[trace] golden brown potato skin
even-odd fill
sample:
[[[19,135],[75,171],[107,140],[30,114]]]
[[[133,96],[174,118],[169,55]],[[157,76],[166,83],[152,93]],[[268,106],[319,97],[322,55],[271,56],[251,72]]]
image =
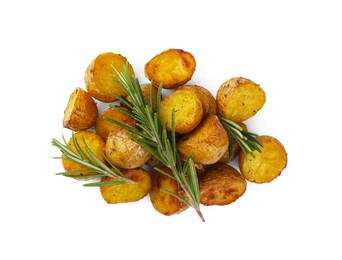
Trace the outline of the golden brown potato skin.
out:
[[[246,120],[256,114],[263,106],[266,101],[266,97],[265,93],[261,87],[257,84],[250,80],[242,77],[238,77],[236,78],[232,78],[223,83],[220,87],[217,92],[216,98],[217,106],[219,113],[224,117],[235,122],[242,122]]]
[[[116,124],[104,118],[110,118],[118,121],[124,124],[134,127],[136,126],[135,121],[134,119],[123,113],[112,108],[108,108],[108,109],[101,113],[98,117],[95,124],[95,130],[97,134],[98,134],[106,141],[108,136],[110,132],[120,127]],[[117,106],[120,108],[125,111],[130,112],[127,108],[121,106]]]
[[[171,131],[172,115],[172,110],[174,110],[175,120],[175,132],[181,134],[189,133],[201,122],[203,115],[203,111],[202,104],[195,93],[185,89],[177,90],[166,97],[162,100],[160,105],[161,115],[161,120],[162,124],[167,123],[167,130]]]
[[[105,162],[105,158],[103,156],[105,147],[105,143],[103,139],[97,134],[89,131],[81,131],[76,133],[75,132],[74,136],[83,151],[87,154],[83,140],[83,138],[84,138],[87,145],[94,154],[103,162]],[[63,166],[65,170],[66,171],[83,170],[88,169],[88,168],[77,163],[62,159]],[[97,174],[93,172],[88,172],[90,173],[81,173],[83,174],[76,173],[72,174],[75,176],[90,176],[93,174]],[[74,152],[78,153],[76,150],[71,138],[70,139],[68,143],[68,144]],[[63,159],[64,155],[62,155]]]
[[[177,144],[177,148],[180,153],[182,157],[186,158],[193,154],[193,162],[205,165],[212,164],[216,163],[223,155],[227,151],[229,142],[227,134],[225,130],[220,121],[216,115],[212,115],[204,119],[196,129],[190,133],[185,135],[179,140]]]
[[[177,198],[161,190],[161,188],[172,192],[182,197],[185,196],[184,192],[176,181],[169,177],[159,172],[155,172],[152,176],[152,187],[150,193],[150,199],[153,206],[155,210],[165,215],[169,216],[175,214],[181,213],[183,211],[188,208],[188,205],[181,201]],[[171,170],[163,166],[161,169],[172,175]]]
[[[92,127],[95,123],[98,116],[98,109],[96,104],[94,100],[91,95],[81,88],[76,88],[70,97],[68,101],[67,106],[64,112],[63,127],[70,129],[74,131],[79,131],[86,130]]]
[[[133,184],[125,184],[105,186],[100,186],[100,191],[103,198],[107,203],[112,204],[122,203],[133,202],[137,201],[143,198],[150,192],[151,186],[151,177],[148,172],[141,168],[136,169],[122,170],[122,173],[127,177],[137,183]],[[112,181],[116,181],[118,179],[105,176],[101,178],[102,182]]]
[[[140,85],[141,87],[142,92],[144,97],[144,100],[147,105],[149,97],[150,96],[151,84],[150,84],[145,83]],[[158,88],[154,86],[152,86],[152,107],[154,111],[157,109],[157,98]]]
[[[150,154],[142,147],[137,143],[130,138],[127,134],[127,130],[119,126],[117,129],[110,132],[107,139],[105,147],[105,153],[109,160],[116,166],[125,169],[132,169],[140,167],[144,165],[150,158]]]
[[[275,138],[271,136],[264,135],[262,136],[258,136],[257,140],[263,144],[263,147],[261,147],[261,153],[257,152],[258,151],[254,152],[255,158],[250,155],[245,156],[243,152],[240,152],[239,157],[239,167],[242,174],[248,181],[256,183],[265,183],[270,182],[279,176],[287,164],[287,154],[285,149],[281,142]]]
[[[157,86],[161,83],[163,84],[163,88],[170,89],[183,85],[191,79],[196,67],[196,62],[194,56],[190,53],[180,49],[168,49],[157,55],[145,64],[145,75],[153,84]]]
[[[212,205],[227,205],[235,201],[245,193],[246,189],[246,181],[242,175],[234,168],[224,163],[216,163],[210,167],[201,179],[200,184],[200,203],[207,206]]]
[[[177,88],[177,92],[179,90],[185,89],[194,92],[202,103],[203,113],[203,117],[206,117],[211,115],[215,115],[217,112],[217,106],[216,101],[214,97],[209,90],[201,86],[195,85],[184,85],[186,86],[181,86]]]
[[[116,67],[120,72],[122,72],[127,61],[125,57],[120,54],[118,54],[111,52],[107,52],[99,55],[93,60],[87,68],[85,74],[85,82],[87,90],[94,98],[103,102],[113,102],[117,100],[112,94],[113,93],[120,95],[126,96],[126,94],[113,80],[112,74],[116,74],[112,66]],[[128,63],[129,69],[133,74],[133,70],[132,66]]]

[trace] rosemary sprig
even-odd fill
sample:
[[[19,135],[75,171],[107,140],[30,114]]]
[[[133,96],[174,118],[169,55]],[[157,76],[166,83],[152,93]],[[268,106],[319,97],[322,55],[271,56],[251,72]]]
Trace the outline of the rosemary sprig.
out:
[[[52,141],[52,145],[60,149],[64,157],[53,157],[54,159],[58,159],[67,160],[72,162],[77,163],[87,168],[80,170],[68,171],[55,174],[60,175],[67,177],[73,178],[90,177],[99,177],[106,176],[118,179],[115,181],[110,181],[111,185],[123,184],[124,183],[134,184],[135,182],[126,177],[119,169],[112,164],[106,156],[102,153],[103,156],[110,167],[109,167],[98,158],[91,150],[87,144],[84,138],[82,138],[84,149],[80,146],[73,133],[72,136],[71,141],[77,152],[72,149],[63,136],[63,143],[53,138]],[[84,186],[89,187],[109,185],[109,182],[97,182],[89,184],[84,184]],[[94,172],[97,174],[87,175],[78,175],[84,173],[88,173],[90,172]]]
[[[252,133],[248,131],[244,131],[241,126],[234,122],[219,115],[220,116],[218,116],[228,135],[229,141],[229,161],[233,160],[232,159],[233,153],[233,139],[236,141],[241,148],[245,155],[249,153],[254,159],[255,157],[254,151],[262,152],[259,146],[263,148],[262,144],[255,138],[259,135]]]
[[[173,178],[185,192],[187,198],[181,198],[176,194],[169,191],[165,191],[180,199],[187,204],[195,209],[195,210],[203,222],[205,220],[200,210],[200,202],[198,181],[194,163],[190,156],[183,164],[177,151],[176,142],[175,125],[175,115],[173,111],[172,115],[171,132],[166,131],[166,124],[161,124],[161,115],[160,106],[162,89],[162,85],[159,85],[157,97],[157,109],[153,112],[152,105],[152,100],[150,96],[146,105],[137,77],[135,78],[134,73],[130,73],[126,62],[123,72],[118,71],[113,65],[113,70],[117,73],[112,75],[114,80],[126,93],[129,99],[114,94],[119,100],[129,106],[132,111],[131,115],[136,122],[138,129],[108,118],[108,120],[121,126],[127,130],[130,137],[154,156],[163,164],[172,170],[172,175],[166,173],[166,175]],[[151,94],[152,92],[152,83],[151,85]],[[160,169],[156,169],[163,173]]]

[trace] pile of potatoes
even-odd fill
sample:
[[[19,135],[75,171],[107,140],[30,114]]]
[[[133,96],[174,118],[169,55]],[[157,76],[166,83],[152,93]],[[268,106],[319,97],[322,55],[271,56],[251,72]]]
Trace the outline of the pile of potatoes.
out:
[[[170,129],[173,109],[175,116],[175,129],[177,136],[177,148],[182,160],[192,155],[195,163],[199,181],[201,205],[226,205],[235,201],[245,193],[247,182],[262,183],[270,182],[280,175],[287,163],[287,154],[281,142],[271,136],[258,136],[257,138],[262,144],[261,153],[255,151],[255,157],[243,153],[238,145],[234,141],[234,157],[238,157],[238,170],[230,165],[228,150],[229,140],[227,133],[219,119],[218,114],[238,124],[247,131],[245,121],[257,113],[263,106],[266,100],[265,92],[259,85],[248,79],[242,77],[230,78],[219,87],[215,97],[203,86],[186,84],[193,76],[196,66],[195,58],[191,53],[178,49],[168,49],[157,55],[145,64],[145,74],[150,83],[140,84],[145,100],[152,94],[152,107],[156,110],[157,86],[162,83],[163,88],[171,90],[168,95],[162,97],[161,106],[161,120]],[[105,119],[111,118],[136,128],[136,122],[129,116],[110,107],[100,112],[97,104],[106,103],[118,106],[125,111],[130,112],[126,106],[118,101],[112,93],[119,95],[126,95],[113,80],[113,65],[121,72],[128,60],[120,54],[110,52],[100,54],[90,63],[85,73],[85,82],[86,90],[77,87],[71,95],[64,113],[63,126],[73,131],[76,139],[84,149],[83,139],[101,161],[106,162],[104,155],[129,178],[136,184],[125,184],[100,187],[101,195],[106,202],[111,204],[137,201],[149,194],[150,200],[155,210],[165,215],[172,215],[183,211],[189,207],[177,198],[161,190],[166,189],[186,199],[184,192],[175,180],[155,170],[156,166],[171,174],[170,170],[163,165],[142,147],[131,139],[125,129]],[[66,171],[85,169],[83,165],[61,159]],[[90,171],[75,177],[87,180],[91,178],[94,173]],[[116,178],[101,177],[101,181],[110,181]],[[70,138],[68,144],[77,152]],[[133,68],[129,65],[130,72],[134,75]]]

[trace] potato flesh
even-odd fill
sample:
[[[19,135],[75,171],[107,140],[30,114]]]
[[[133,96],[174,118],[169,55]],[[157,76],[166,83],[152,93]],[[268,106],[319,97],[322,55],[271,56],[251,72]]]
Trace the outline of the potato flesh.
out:
[[[137,201],[145,197],[149,192],[151,188],[151,177],[148,172],[141,168],[136,168],[138,169],[122,170],[122,173],[127,177],[137,183],[133,184],[126,184],[128,183],[118,185],[102,186],[100,187],[100,191],[103,198],[107,203],[112,204],[122,203],[133,202]],[[101,178],[102,182],[112,181],[116,181],[118,179],[105,176]]]
[[[142,147],[137,143],[130,138],[127,134],[127,130],[119,126],[118,130],[113,131],[112,130],[108,136],[105,147],[105,153],[109,160],[116,166],[125,169],[132,169],[140,167],[144,165],[150,158],[150,154]]]
[[[68,101],[67,106],[64,112],[63,127],[75,131],[79,131],[86,130],[90,128],[95,124],[98,114],[98,109],[96,104],[91,95],[84,90],[80,88],[76,88],[70,97]]]
[[[211,115],[205,119],[195,130],[188,134],[184,136],[179,140],[177,144],[177,148],[180,153],[182,157],[187,158],[192,154],[194,162],[205,165],[212,164],[216,163],[223,155],[227,151],[229,142],[227,134],[220,121],[216,115]]]
[[[279,176],[287,164],[287,154],[284,147],[279,140],[273,137],[269,136],[258,136],[257,139],[264,145],[261,149],[261,153],[257,152],[254,152],[255,158],[248,154],[247,153],[247,157],[243,152],[240,152],[239,159],[239,167],[241,172],[246,179],[251,182],[260,183],[265,183],[270,182]]]
[[[245,193],[246,189],[246,181],[242,175],[238,171],[232,167],[224,163],[218,163],[211,166],[210,168],[204,175],[200,182],[200,198],[201,204],[209,206],[210,205],[227,205],[235,201]]]
[[[184,191],[180,188],[178,183],[173,179],[159,172],[155,172],[152,177],[152,187],[150,193],[150,200],[155,210],[162,214],[169,216],[180,213],[189,207],[188,205],[172,195],[165,192],[160,189],[164,189],[174,193],[184,198]],[[172,174],[171,170],[165,167],[162,167],[162,170],[166,171],[167,173]]]
[[[95,133],[88,131],[81,131],[74,134],[74,137],[83,151],[87,154],[83,140],[84,137],[85,142],[90,149],[97,157],[100,161],[105,162],[105,158],[103,156],[105,148],[105,143],[103,139],[98,135]],[[89,169],[89,168],[68,160],[63,160],[64,156],[65,155],[62,155],[62,161],[64,169],[69,172],[77,170],[84,170]],[[89,176],[93,174],[97,174],[94,172],[91,172],[87,173],[75,173],[72,175],[77,176]],[[74,147],[71,137],[68,143],[68,144],[71,148],[76,154],[80,154],[76,151],[75,145]]]
[[[113,80],[113,74],[116,74],[112,66],[116,67],[122,73],[127,60],[125,57],[119,54],[109,52],[107,53],[103,53],[97,56],[91,63],[88,67],[85,74],[85,82],[87,90],[94,98],[103,102],[113,102],[118,99],[111,93],[126,96],[126,94]],[[129,70],[133,73],[133,68],[129,63]]]
[[[179,49],[169,49],[159,54],[152,58],[149,62],[145,64],[145,74],[147,78],[157,86],[162,83],[164,88],[168,89],[175,88],[184,84],[190,80],[195,70],[196,66],[196,62],[192,54],[183,50]]]
[[[109,108],[99,115],[96,121],[95,128],[96,133],[100,135],[104,140],[107,140],[107,138],[110,132],[115,130],[116,129],[121,128],[118,125],[106,119],[106,117],[118,121],[122,123],[130,126],[135,127],[135,120],[123,113],[112,108]],[[127,111],[125,112],[129,112],[128,108],[117,106],[121,109]]]
[[[166,97],[161,103],[161,121],[163,125],[166,121],[167,126],[167,130],[171,131],[172,117],[172,110],[174,110],[175,118],[175,132],[182,134],[190,132],[201,122],[203,115],[203,110],[201,102],[198,98],[195,93],[187,90],[177,90]]]
[[[252,81],[245,78],[240,77],[238,78],[233,78],[228,80],[221,85],[217,92],[216,98],[218,111],[224,117],[235,122],[242,122],[248,119],[257,113],[262,107],[266,101],[266,97],[265,93],[261,87]]]

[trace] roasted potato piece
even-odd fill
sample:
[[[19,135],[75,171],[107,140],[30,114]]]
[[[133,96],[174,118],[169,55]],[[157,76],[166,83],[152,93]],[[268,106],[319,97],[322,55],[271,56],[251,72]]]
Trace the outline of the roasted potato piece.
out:
[[[103,156],[105,147],[105,143],[103,139],[97,134],[89,131],[81,131],[76,133],[75,132],[74,136],[77,142],[86,155],[87,154],[88,154],[85,149],[85,144],[84,146],[83,137],[85,141],[85,142],[92,152],[103,162],[105,162],[105,158]],[[62,157],[62,161],[65,171],[71,172],[77,170],[87,170],[88,168],[77,163],[69,161],[70,160],[63,160],[64,156],[63,154]],[[88,172],[86,173],[75,173],[72,175],[76,176],[80,176],[80,179],[82,179],[82,176],[86,176],[91,177],[92,174],[97,174],[93,172]],[[75,153],[79,154],[76,150],[71,137],[68,143],[68,144]]]
[[[201,179],[200,184],[200,200],[201,204],[209,206],[210,205],[227,205],[235,201],[245,193],[246,189],[246,181],[242,175],[234,168],[224,163],[216,163],[209,168]]]
[[[67,106],[64,112],[63,127],[76,131],[86,130],[92,127],[95,123],[98,116],[98,109],[96,104],[94,100],[91,95],[81,88],[76,88],[70,97],[68,101]]]
[[[161,102],[160,106],[161,112],[161,121],[163,125],[166,121],[167,126],[167,130],[171,131],[172,115],[172,110],[174,110],[175,120],[175,132],[181,134],[188,133],[194,129],[202,120],[203,112],[202,104],[195,93],[186,89],[182,89],[174,92],[165,97]]]
[[[219,113],[224,117],[235,122],[240,122],[244,121],[248,119],[257,113],[263,106],[266,100],[266,96],[264,91],[259,85],[248,79],[241,77],[232,78],[223,83],[220,87],[217,92],[216,98],[217,106]]]
[[[118,121],[124,124],[126,124],[130,126],[135,127],[135,120],[133,119],[129,116],[119,111],[112,108],[108,108],[108,109],[101,113],[98,117],[95,124],[95,130],[97,134],[98,134],[106,141],[109,134],[112,131],[116,128],[119,128],[120,126],[104,118],[110,118]],[[123,110],[129,112],[129,109],[125,108],[126,107],[118,106]]]
[[[203,117],[206,117],[210,115],[215,115],[217,112],[217,106],[215,98],[209,90],[201,86],[195,85],[184,85],[186,86],[181,86],[177,88],[177,91],[180,90],[184,89],[192,91],[196,94],[200,101],[201,101],[203,110]]]
[[[247,153],[247,157],[243,152],[240,152],[238,161],[240,170],[242,174],[248,181],[256,183],[265,183],[270,182],[279,176],[287,164],[287,154],[285,149],[281,142],[275,138],[270,136],[265,135],[263,136],[258,136],[257,140],[262,143],[261,152],[254,152],[255,158],[248,154]]]
[[[86,69],[85,78],[85,82],[87,90],[95,99],[105,102],[113,102],[117,100],[113,94],[121,95],[126,96],[126,94],[113,80],[112,75],[117,75],[112,67],[112,66],[116,67],[121,73],[127,60],[123,55],[110,52],[99,54]],[[133,74],[133,68],[129,63],[129,69]]]
[[[181,213],[183,211],[188,208],[188,205],[172,195],[165,192],[160,189],[162,189],[170,191],[182,197],[185,197],[185,194],[183,190],[175,180],[159,172],[155,172],[152,176],[152,185],[150,193],[150,199],[153,206],[155,210],[165,215],[169,216],[175,214]],[[161,169],[172,175],[171,169],[164,167],[163,166]]]
[[[229,142],[227,134],[225,130],[220,121],[216,115],[212,115],[204,119],[201,123],[195,130],[190,133],[185,135],[179,140],[177,144],[177,148],[181,155],[186,158],[193,154],[193,162],[205,165],[212,164],[216,163],[223,155],[227,151]]]
[[[148,99],[150,95],[151,86],[150,85],[152,84],[148,84],[144,83],[146,84],[140,84],[141,88],[144,98],[146,104],[148,103]],[[157,109],[157,98],[158,88],[154,86],[152,86],[152,107],[154,111]]]
[[[163,88],[170,89],[175,88],[184,84],[191,79],[196,67],[196,62],[194,56],[190,53],[180,49],[169,49],[157,55],[145,64],[145,74],[147,78],[157,86],[161,83],[163,84]]]
[[[151,186],[151,177],[148,172],[141,168],[134,169],[130,169],[122,170],[122,173],[127,177],[137,183],[133,184],[124,184],[104,186],[100,186],[100,191],[103,198],[107,203],[112,204],[132,202],[138,201],[144,197],[150,192]],[[105,176],[101,178],[102,182],[112,181],[116,181],[118,179]]]
[[[142,147],[137,143],[130,138],[127,133],[127,130],[121,127],[119,127],[112,131],[111,131],[107,138],[105,148],[105,153],[109,160],[116,166],[125,169],[131,169],[140,167],[144,165],[150,158],[150,154]]]

